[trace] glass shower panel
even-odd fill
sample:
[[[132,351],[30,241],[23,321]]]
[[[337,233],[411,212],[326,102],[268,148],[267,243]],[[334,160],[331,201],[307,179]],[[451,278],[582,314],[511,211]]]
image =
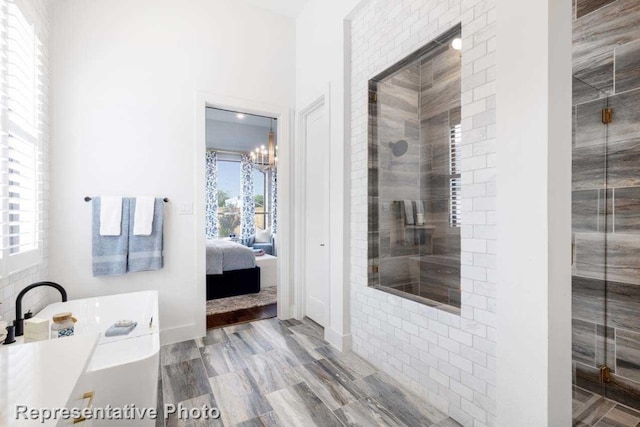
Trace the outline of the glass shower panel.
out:
[[[462,140],[460,99],[461,91],[461,52],[452,46],[452,40],[460,38],[461,30],[458,26],[371,80],[369,88],[369,286],[458,313],[460,305],[460,260],[461,188],[460,147]]]
[[[606,263],[607,233],[610,228],[610,195],[607,189],[607,126],[603,122],[603,114],[609,106],[607,98],[599,98],[600,92],[593,89],[595,100],[573,106],[572,175],[572,332],[572,354],[574,369],[574,383],[599,394],[605,394],[604,384],[599,380],[601,367],[610,365],[612,347],[609,338],[611,331],[607,328],[606,305]],[[575,79],[574,88],[581,87],[585,90],[591,89]]]
[[[573,278],[573,307],[572,311],[574,379],[576,385],[640,410],[640,89],[614,94],[608,93],[601,98],[574,105],[573,175],[573,223],[574,241]]]
[[[619,73],[615,93],[607,98],[611,116],[610,122],[607,126],[606,161],[606,185],[609,203],[605,256],[605,310],[606,342],[609,353],[605,363],[612,373],[605,384],[607,397],[640,410],[640,82],[637,63],[633,69],[635,78],[629,79],[627,73]],[[620,59],[619,66],[624,67],[624,61]]]
[[[575,249],[573,263],[573,356],[575,379],[574,411],[578,407],[578,416],[574,425],[588,423],[579,408],[591,400],[590,392],[599,394],[640,411],[640,30],[640,1],[597,1],[579,0],[575,3],[572,45],[574,126],[573,151],[573,225]],[[615,424],[612,418],[591,421],[593,425]],[[623,424],[638,424],[629,420]]]

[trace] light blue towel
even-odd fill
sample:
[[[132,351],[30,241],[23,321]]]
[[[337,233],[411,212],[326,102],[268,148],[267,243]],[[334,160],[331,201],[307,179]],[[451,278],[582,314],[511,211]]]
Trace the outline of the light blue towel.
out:
[[[129,248],[129,219],[130,213],[128,200],[123,199],[121,228],[121,232],[119,236],[100,236],[100,209],[101,197],[94,197],[92,205],[93,210],[92,215],[92,244],[93,266],[93,277],[120,275],[127,273],[127,256]]]
[[[129,226],[131,232],[129,236],[128,272],[134,272],[152,270],[158,270],[163,268],[163,233],[164,211],[164,203],[162,198],[155,198],[154,213],[151,235],[147,236],[133,235],[133,227],[136,199],[134,198],[127,199],[130,207]]]
[[[132,325],[128,326],[122,326],[124,327],[116,326],[115,324],[109,327],[105,332],[105,336],[108,337],[127,335],[134,329],[136,328],[138,322],[134,322]]]

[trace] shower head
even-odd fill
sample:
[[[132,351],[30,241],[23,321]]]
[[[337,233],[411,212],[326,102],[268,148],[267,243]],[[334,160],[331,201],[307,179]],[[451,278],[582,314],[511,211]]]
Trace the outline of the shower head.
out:
[[[392,153],[395,157],[399,157],[403,155],[407,152],[408,148],[408,144],[406,140],[398,140],[400,141],[393,142],[389,142],[389,145],[391,149]]]

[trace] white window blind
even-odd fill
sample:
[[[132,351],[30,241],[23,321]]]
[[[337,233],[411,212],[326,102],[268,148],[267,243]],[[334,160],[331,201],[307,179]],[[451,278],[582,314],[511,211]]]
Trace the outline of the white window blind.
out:
[[[46,67],[44,63],[46,53],[36,27],[37,20],[34,11],[29,9],[26,2],[18,3],[14,0],[0,0],[0,18],[2,22],[0,37],[2,56],[2,74],[0,90],[2,113],[1,171],[2,175],[2,260],[3,274],[14,272],[38,263],[41,258],[40,228],[42,183],[42,145],[47,135],[46,104]]]
[[[460,167],[459,163],[460,159],[461,128],[461,124],[457,124],[450,129],[449,146],[450,150],[450,177],[449,190],[450,194],[449,201],[449,222],[451,227],[459,227],[461,223],[462,210],[461,201],[461,180]]]

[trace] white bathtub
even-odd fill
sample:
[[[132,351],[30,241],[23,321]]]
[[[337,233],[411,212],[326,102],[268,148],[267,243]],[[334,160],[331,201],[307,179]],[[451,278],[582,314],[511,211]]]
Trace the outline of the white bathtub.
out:
[[[95,388],[94,407],[122,407],[134,404],[138,408],[155,408],[157,398],[160,342],[159,335],[158,296],[156,290],[74,300],[50,304],[35,316],[50,320],[54,314],[69,311],[78,320],[75,326],[75,335],[99,333],[100,339],[91,360],[87,374]],[[105,337],[104,333],[114,322],[125,319],[136,321],[138,326],[127,336]],[[129,424],[122,421],[117,421],[118,425],[155,425],[153,420],[142,421],[138,420]],[[102,425],[107,423],[93,420],[93,425]]]

